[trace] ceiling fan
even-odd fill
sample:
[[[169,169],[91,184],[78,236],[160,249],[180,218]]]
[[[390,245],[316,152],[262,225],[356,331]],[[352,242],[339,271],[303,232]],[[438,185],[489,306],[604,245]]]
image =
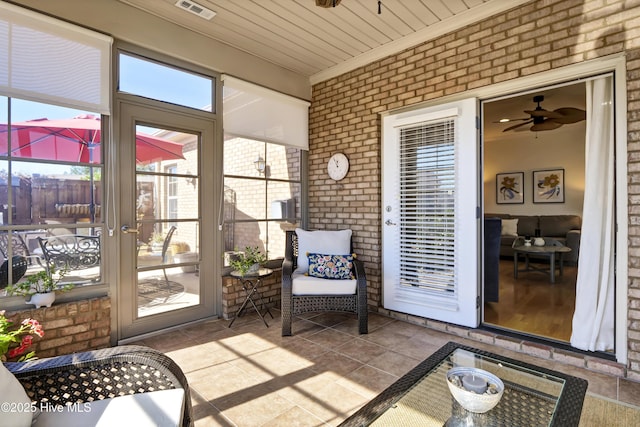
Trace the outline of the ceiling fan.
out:
[[[544,131],[556,129],[565,124],[575,123],[586,119],[586,111],[572,107],[567,107],[559,108],[553,111],[549,111],[542,108],[540,104],[544,99],[544,95],[538,95],[533,97],[533,102],[537,103],[537,107],[533,110],[523,111],[531,116],[527,118],[508,119],[509,122],[518,120],[524,122],[509,127],[503,130],[503,133],[526,125],[533,124],[529,129],[535,132],[540,131]],[[499,122],[505,122],[504,119]]]
[[[334,7],[338,5],[339,4],[341,0],[316,0],[316,6],[324,7],[326,8],[330,7]]]
[[[316,6],[319,6],[324,8],[335,7],[340,4],[341,0],[315,0]],[[378,0],[378,14],[381,14],[382,10],[382,1]]]

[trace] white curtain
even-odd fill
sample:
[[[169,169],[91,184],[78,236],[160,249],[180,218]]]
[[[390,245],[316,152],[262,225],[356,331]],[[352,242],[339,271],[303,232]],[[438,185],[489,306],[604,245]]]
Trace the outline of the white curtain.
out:
[[[614,349],[614,251],[615,247],[614,176],[614,121],[611,77],[603,77],[586,82],[587,96],[586,163],[585,168],[585,189],[581,238],[576,289],[576,305],[573,320],[573,329],[570,343],[573,347],[590,351],[605,351]]]

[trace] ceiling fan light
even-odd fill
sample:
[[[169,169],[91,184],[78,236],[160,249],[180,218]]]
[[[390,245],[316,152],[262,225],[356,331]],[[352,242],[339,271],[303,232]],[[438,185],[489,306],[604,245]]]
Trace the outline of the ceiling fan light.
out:
[[[508,118],[503,118],[499,120],[499,123],[506,123],[512,121]]]

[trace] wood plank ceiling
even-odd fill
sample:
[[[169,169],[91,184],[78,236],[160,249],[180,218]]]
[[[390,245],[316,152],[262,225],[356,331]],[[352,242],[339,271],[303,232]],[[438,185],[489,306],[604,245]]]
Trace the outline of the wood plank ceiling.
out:
[[[378,0],[343,0],[335,7],[323,8],[316,5],[314,0],[186,0],[214,11],[217,15],[208,20],[175,6],[177,0],[118,0],[144,11],[279,65],[289,70],[309,77],[312,84],[340,74],[408,47],[505,10],[516,7],[530,0],[381,0],[381,13],[378,15]]]

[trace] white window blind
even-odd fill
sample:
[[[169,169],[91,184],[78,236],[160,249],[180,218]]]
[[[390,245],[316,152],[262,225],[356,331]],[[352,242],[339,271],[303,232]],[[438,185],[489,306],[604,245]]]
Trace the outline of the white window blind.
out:
[[[308,110],[310,103],[242,80],[224,75],[222,79],[223,83],[223,125],[225,134],[279,144],[308,150]]]
[[[455,162],[455,120],[445,119],[403,128],[400,131],[400,237],[400,286],[418,287],[429,293],[435,293],[441,296],[455,295],[455,188],[456,177]]]
[[[107,114],[110,112],[110,63],[112,38],[107,36],[0,1],[0,94],[41,102],[50,103]]]

